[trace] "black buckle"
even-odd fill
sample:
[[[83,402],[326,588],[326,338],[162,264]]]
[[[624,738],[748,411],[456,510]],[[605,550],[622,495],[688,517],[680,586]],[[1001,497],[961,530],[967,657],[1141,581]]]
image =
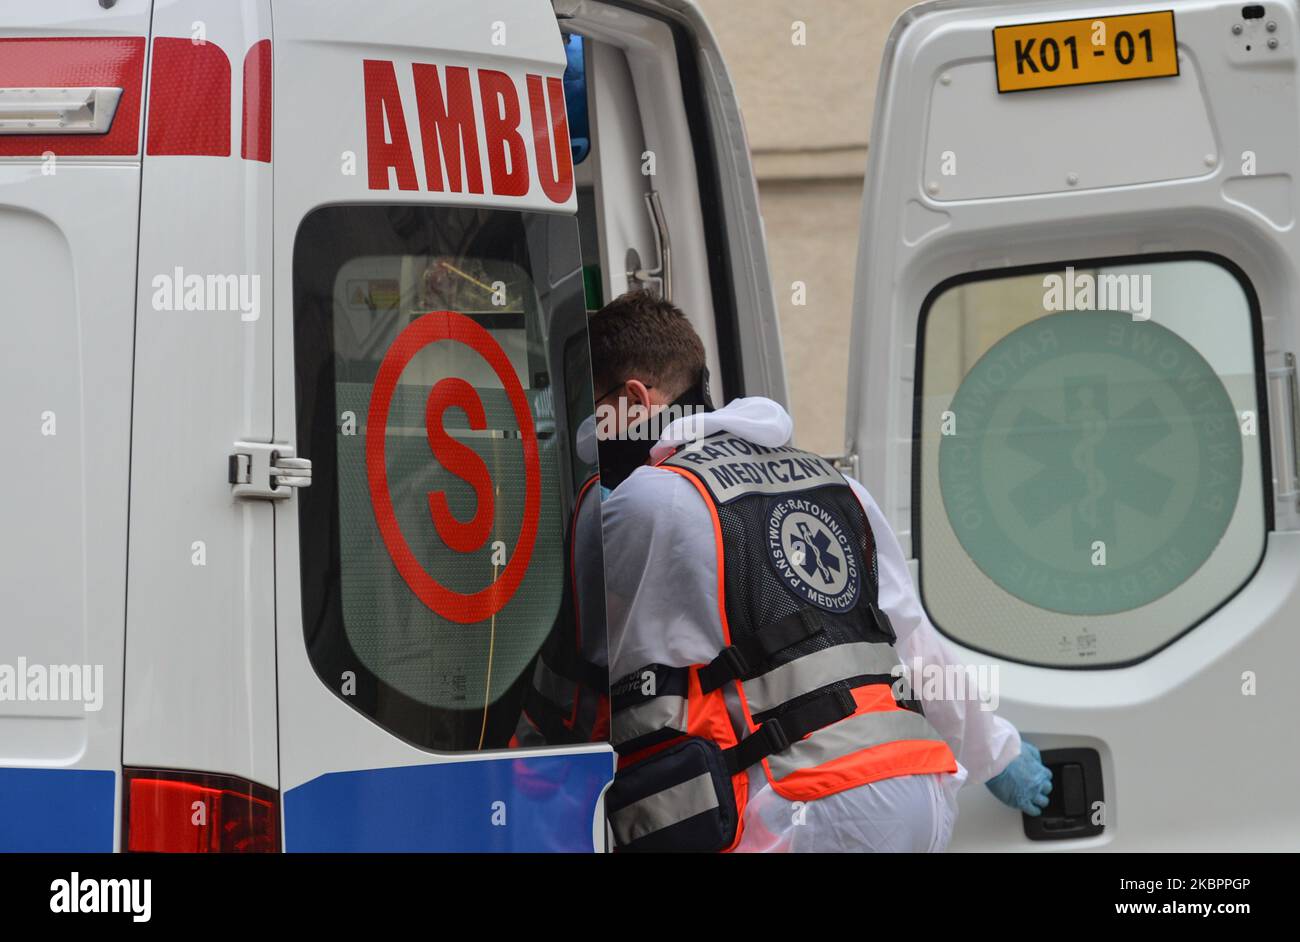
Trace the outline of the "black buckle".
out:
[[[889,638],[891,644],[897,644],[897,635],[887,614],[874,603],[869,603],[870,608],[876,626],[878,630]]]
[[[748,675],[750,668],[748,663],[738,648],[734,645],[729,645],[720,652],[720,657],[726,664],[734,677],[738,679],[745,679]]]
[[[779,753],[789,748],[791,743],[778,718],[772,718],[765,721],[759,729],[769,747],[769,754]]]

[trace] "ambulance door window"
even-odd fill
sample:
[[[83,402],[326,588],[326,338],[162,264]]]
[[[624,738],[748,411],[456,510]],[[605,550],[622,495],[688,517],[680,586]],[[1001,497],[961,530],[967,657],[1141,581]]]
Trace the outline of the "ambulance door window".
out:
[[[475,750],[515,745],[542,646],[563,653],[576,637],[573,560],[587,567],[580,582],[595,586],[603,616],[599,553],[571,546],[569,522],[577,492],[595,470],[576,450],[577,429],[593,410],[577,232],[573,217],[537,213],[424,207],[348,206],[321,208],[302,221],[295,246],[294,277],[296,383],[299,448],[314,461],[314,486],[302,494],[299,512],[304,631],[310,658],[321,680],[349,704],[405,740],[432,750]],[[590,659],[603,661],[603,618],[593,616],[586,641]]]
[[[942,284],[929,295],[921,315],[914,463],[917,494],[914,523],[923,599],[931,619],[945,634],[970,647],[1016,661],[1068,667],[1116,666],[1149,656],[1210,615],[1250,579],[1263,555],[1270,506],[1258,304],[1242,272],[1222,258],[1198,255],[1135,258],[964,276]]]

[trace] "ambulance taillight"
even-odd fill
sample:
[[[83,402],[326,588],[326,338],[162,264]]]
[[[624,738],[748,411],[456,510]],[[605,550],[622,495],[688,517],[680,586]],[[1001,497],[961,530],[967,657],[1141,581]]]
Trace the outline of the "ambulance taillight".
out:
[[[128,769],[124,771],[124,798],[123,848],[131,852],[192,853],[271,853],[279,851],[279,795],[275,790],[232,776],[148,769]]]

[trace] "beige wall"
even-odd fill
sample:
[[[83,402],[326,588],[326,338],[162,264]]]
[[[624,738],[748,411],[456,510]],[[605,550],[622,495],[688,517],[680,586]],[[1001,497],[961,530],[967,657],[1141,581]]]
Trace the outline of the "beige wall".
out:
[[[883,45],[895,17],[912,3],[902,0],[699,0],[719,41],[737,87],[755,164],[780,315],[797,441],[801,446],[824,453],[842,452],[849,328],[862,187],[871,111]],[[806,284],[806,304],[792,304],[792,282]],[[792,43],[794,23],[804,22],[806,46]]]
[[[760,189],[773,281],[776,287],[791,409],[795,421],[796,443],[821,454],[840,454],[844,445],[843,427],[848,363],[848,343],[861,193],[861,176],[854,178],[761,181]],[[805,305],[793,305],[791,285],[798,280],[806,284]]]

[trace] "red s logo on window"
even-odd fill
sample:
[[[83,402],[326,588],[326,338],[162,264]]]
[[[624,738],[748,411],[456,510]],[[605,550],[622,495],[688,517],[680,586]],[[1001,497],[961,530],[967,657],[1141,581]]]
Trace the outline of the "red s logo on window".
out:
[[[375,379],[368,412],[366,436],[367,477],[375,519],[388,552],[401,577],[426,606],[446,619],[465,624],[483,621],[500,611],[512,598],[527,571],[536,540],[541,504],[541,479],[537,437],[527,397],[507,354],[485,329],[466,316],[447,310],[422,315],[401,332],[385,355]],[[466,344],[488,363],[500,380],[519,428],[525,481],[525,497],[518,538],[504,568],[494,580],[495,566],[483,565],[488,584],[478,592],[462,593],[442,586],[416,559],[397,520],[390,491],[385,453],[388,419],[394,391],[404,369],[419,351],[442,340]],[[429,513],[438,537],[451,549],[462,554],[480,551],[491,534],[495,515],[494,487],[490,469],[478,454],[446,433],[443,420],[447,409],[454,407],[463,410],[473,430],[486,429],[486,418],[482,403],[474,388],[463,379],[448,376],[435,384],[426,401],[426,433],[434,459],[475,489],[476,509],[469,521],[460,521],[452,514],[444,492],[428,493]]]
[[[476,511],[470,520],[462,523],[452,514],[444,491],[428,492],[428,502],[432,520],[439,535],[448,547],[458,552],[469,553],[480,548],[488,540],[494,519],[494,487],[489,469],[478,453],[450,436],[444,428],[443,417],[448,407],[460,408],[468,418],[471,430],[486,430],[486,419],[482,401],[469,383],[459,378],[446,378],[439,381],[431,390],[426,403],[426,431],[431,452],[440,464],[472,486],[476,497]]]

